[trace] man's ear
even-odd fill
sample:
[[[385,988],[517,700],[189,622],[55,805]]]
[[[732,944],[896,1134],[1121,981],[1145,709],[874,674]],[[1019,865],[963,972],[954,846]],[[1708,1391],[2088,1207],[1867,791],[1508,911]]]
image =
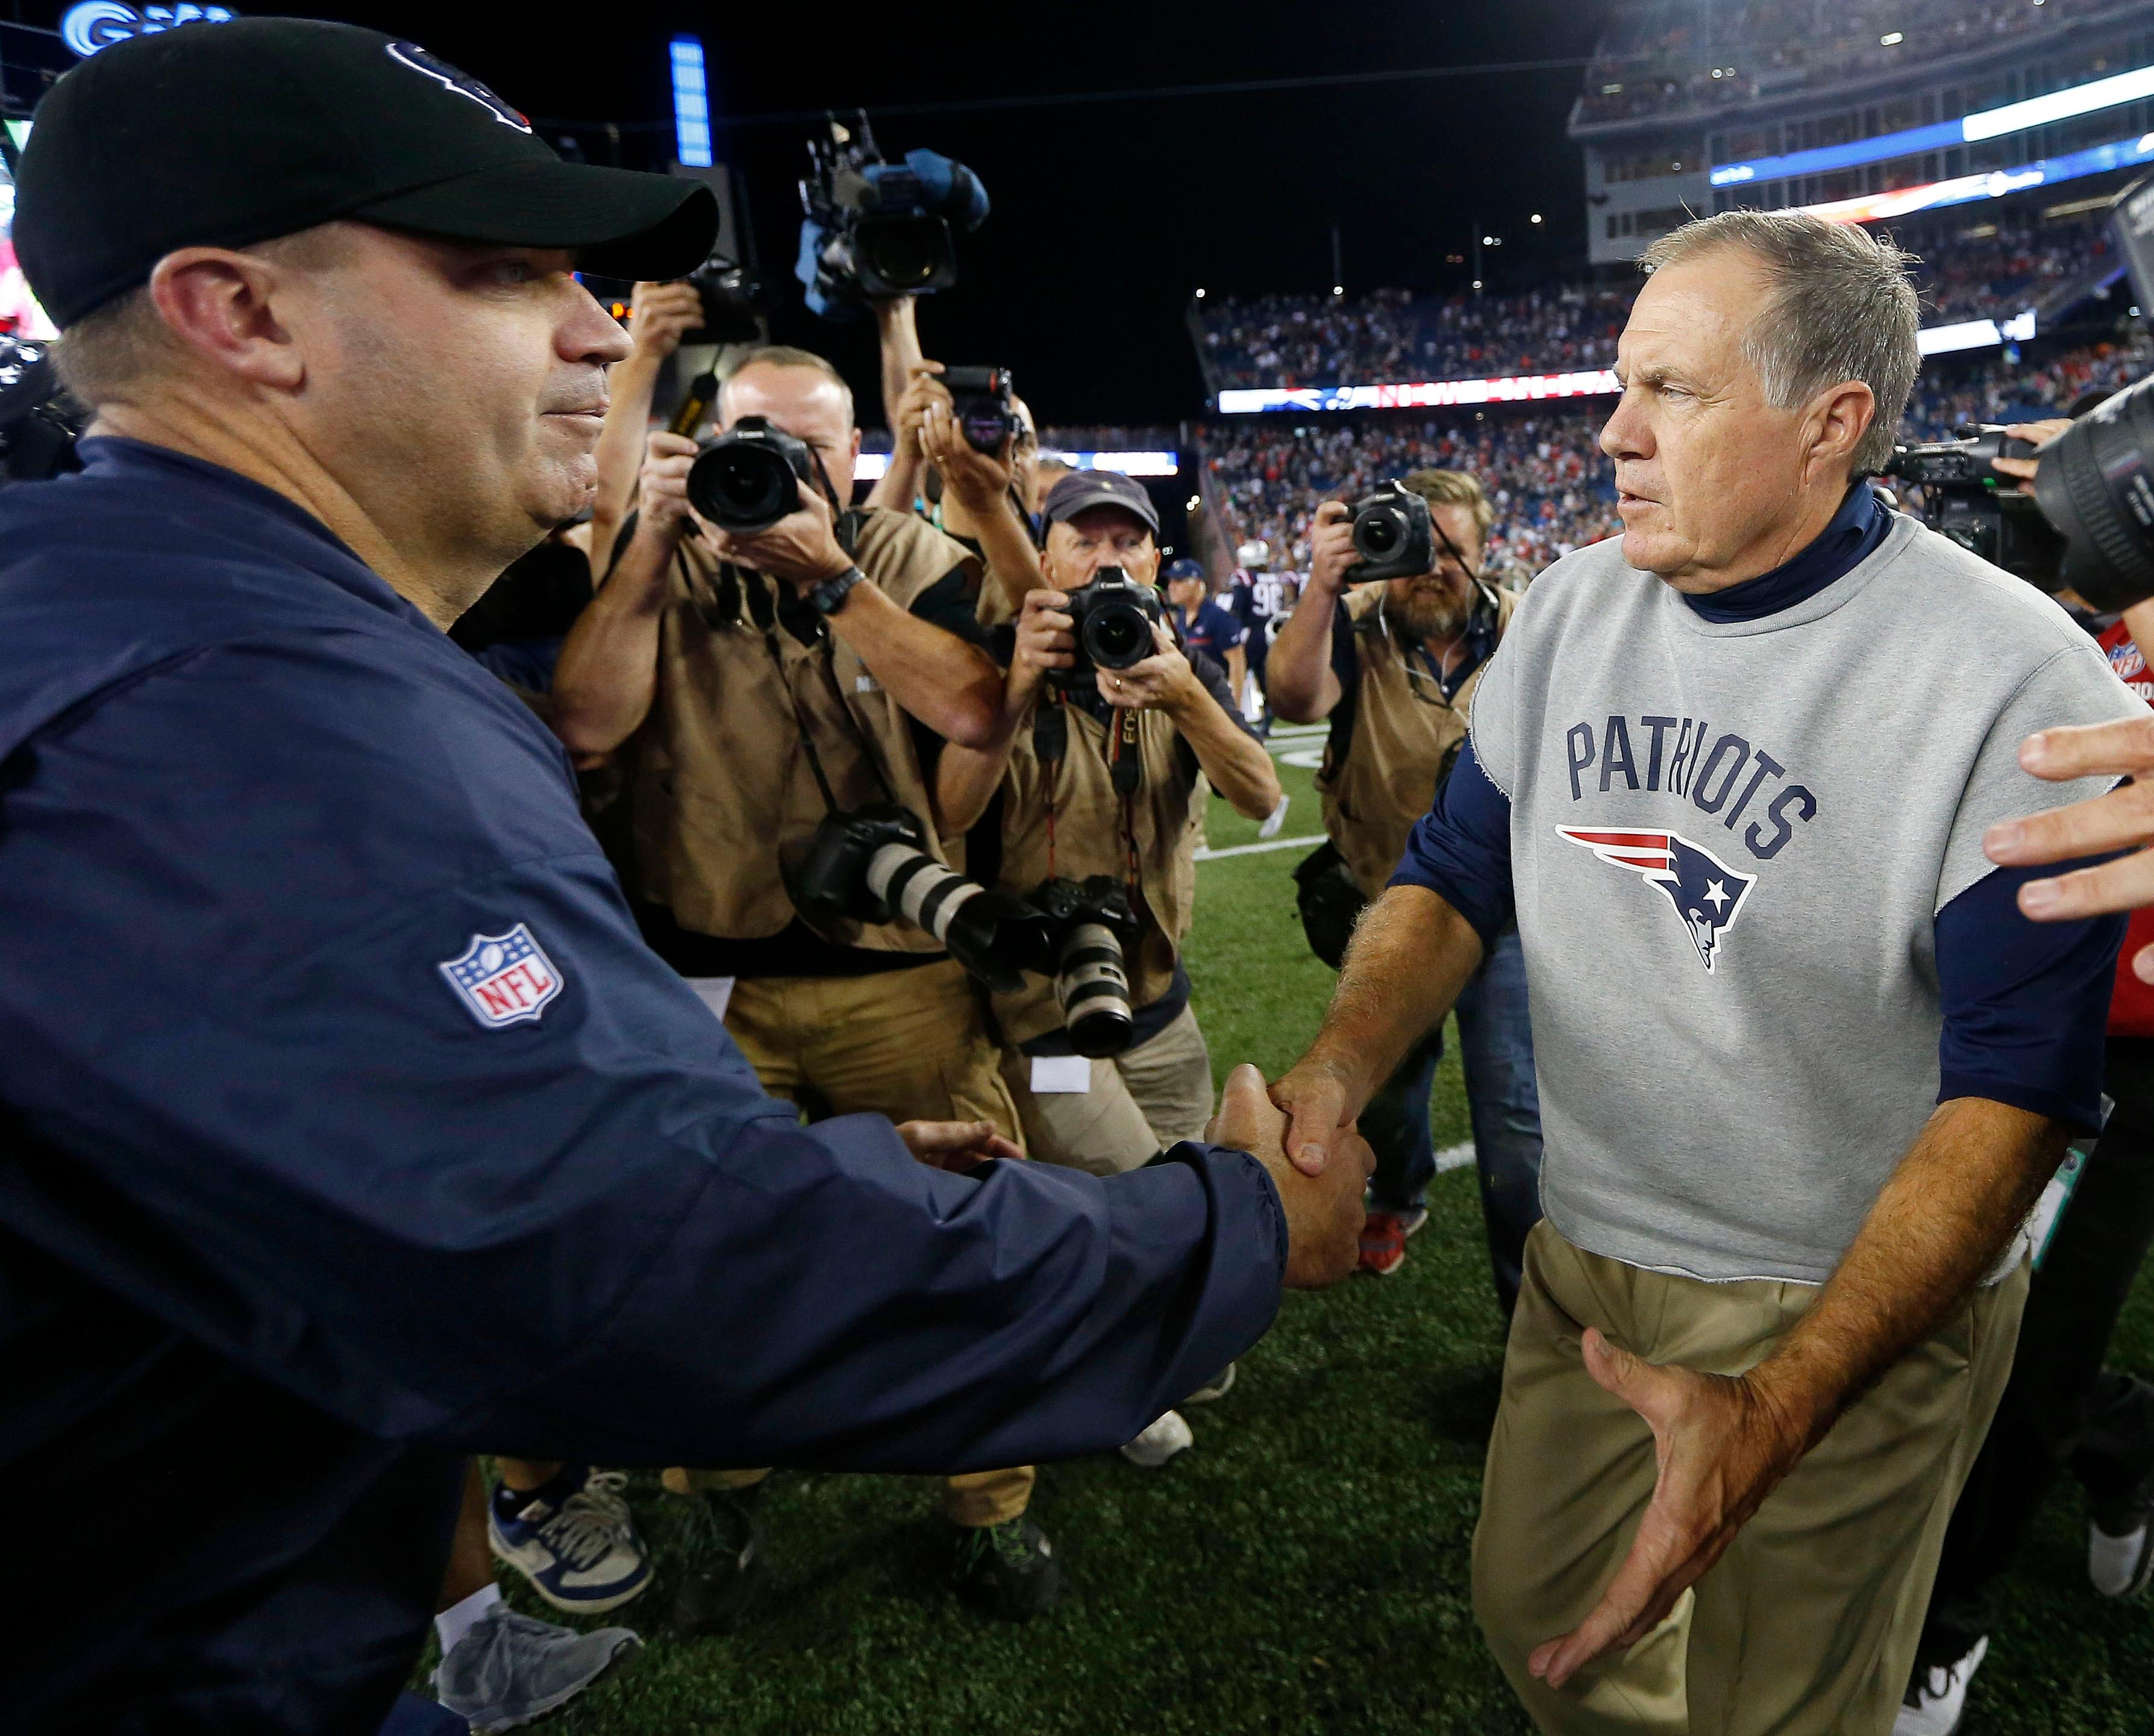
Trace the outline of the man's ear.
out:
[[[1819,467],[1836,468],[1849,461],[1876,417],[1876,404],[1871,388],[1863,381],[1850,379],[1828,388],[1814,401],[1812,426],[1806,467],[1814,472]]]
[[[290,280],[271,259],[225,248],[197,247],[177,250],[160,259],[147,284],[151,299],[175,341],[213,366],[261,386],[285,391],[295,389],[304,380],[305,367],[297,343],[273,306],[277,294]]]

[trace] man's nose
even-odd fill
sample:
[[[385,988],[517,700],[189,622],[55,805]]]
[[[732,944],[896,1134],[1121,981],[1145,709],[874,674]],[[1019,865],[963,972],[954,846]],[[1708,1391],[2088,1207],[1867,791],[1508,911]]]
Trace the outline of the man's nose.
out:
[[[570,309],[557,334],[557,348],[563,359],[604,367],[623,360],[631,352],[631,343],[626,329],[595,299],[581,283],[573,279],[573,299]]]
[[[1625,391],[1600,433],[1598,443],[1602,452],[1612,458],[1650,457],[1649,446],[1650,437],[1643,414],[1638,411],[1630,392]]]

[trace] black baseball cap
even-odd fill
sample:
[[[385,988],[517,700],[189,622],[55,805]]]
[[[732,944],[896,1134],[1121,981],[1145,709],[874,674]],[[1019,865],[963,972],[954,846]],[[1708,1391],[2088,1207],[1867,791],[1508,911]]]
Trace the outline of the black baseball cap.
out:
[[[1119,472],[1081,469],[1063,477],[1050,490],[1044,503],[1043,516],[1047,523],[1065,521],[1088,508],[1101,505],[1116,506],[1136,516],[1156,536],[1160,528],[1157,512],[1147,492],[1136,481]]]
[[[415,43],[350,25],[306,19],[260,18],[183,25],[113,43],[63,76],[39,105],[18,175],[13,243],[33,294],[62,328],[146,280],[160,257],[191,244],[241,247],[345,218],[447,238],[504,245],[573,248],[591,272],[651,281],[686,275],[710,253],[720,218],[712,189],[684,178],[563,161],[523,115],[482,84]]]

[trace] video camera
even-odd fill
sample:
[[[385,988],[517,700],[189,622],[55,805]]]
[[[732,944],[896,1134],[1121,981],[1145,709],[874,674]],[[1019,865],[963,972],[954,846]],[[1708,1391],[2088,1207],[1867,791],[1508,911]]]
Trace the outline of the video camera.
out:
[[[1156,591],[1131,580],[1120,566],[1104,566],[1097,569],[1090,581],[1069,593],[1064,610],[1073,617],[1076,649],[1074,666],[1052,672],[1057,685],[1065,687],[1094,686],[1098,669],[1125,670],[1156,653],[1152,627],[1164,619],[1163,606]]]
[[[1884,473],[1925,486],[1925,520],[1957,542],[2049,592],[2069,587],[2100,614],[2116,613],[2154,595],[2154,377],[2113,395],[2042,449],[2031,498],[1991,470],[1993,458],[2035,457],[2026,442],[2008,441],[1994,426],[1975,428],[1954,442],[1898,448]]]
[[[43,480],[81,468],[74,445],[89,418],[64,393],[49,341],[0,335],[0,483]]]
[[[804,286],[809,309],[828,318],[847,318],[865,300],[926,294],[953,286],[957,280],[952,227],[969,234],[985,219],[990,207],[985,190],[972,170],[937,153],[916,148],[898,165],[883,160],[862,111],[847,123],[829,117],[829,138],[809,140],[809,173],[799,182],[804,214],[795,274]]]
[[[1391,478],[1352,507],[1351,534],[1358,560],[1345,576],[1354,584],[1427,574],[1435,566],[1435,544],[1432,516],[1427,499]]]
[[[952,396],[955,419],[967,442],[977,451],[988,456],[998,456],[1006,442],[1020,427],[1009,370],[990,366],[947,366],[939,378]]]
[[[702,443],[690,468],[686,484],[690,503],[705,519],[728,532],[747,534],[766,528],[800,508],[797,483],[814,484],[822,466],[809,444],[770,425],[766,417],[743,416],[730,430]]]

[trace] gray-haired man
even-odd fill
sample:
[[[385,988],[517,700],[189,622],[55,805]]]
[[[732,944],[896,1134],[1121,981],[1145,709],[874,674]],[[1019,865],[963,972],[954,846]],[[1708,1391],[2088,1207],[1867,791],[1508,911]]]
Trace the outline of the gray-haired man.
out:
[[[1626,534],[1560,561],[1534,585],[1482,681],[1468,748],[1357,934],[1323,1033],[1276,1091],[1309,1165],[1446,1005],[1514,910],[1526,955],[1545,1136],[1542,1224],[1529,1240],[1475,1545],[1476,1609],[1500,1663],[1544,1730],[1879,1733],[1891,1726],[1944,1525],[2008,1371],[2026,1282],[2015,1232],[2072,1126],[2096,1118],[2103,1019],[2121,924],[2109,918],[2038,928],[2014,907],[2018,879],[1983,858],[1983,828],[2041,807],[2044,789],[2014,758],[2033,727],[2128,716],[2132,704],[2089,642],[2051,603],[1882,505],[1861,478],[1881,465],[1917,368],[1916,305],[1896,248],[1804,217],[1733,213],[1687,226],[1657,244],[1618,352],[1624,394],[1605,430]]]

